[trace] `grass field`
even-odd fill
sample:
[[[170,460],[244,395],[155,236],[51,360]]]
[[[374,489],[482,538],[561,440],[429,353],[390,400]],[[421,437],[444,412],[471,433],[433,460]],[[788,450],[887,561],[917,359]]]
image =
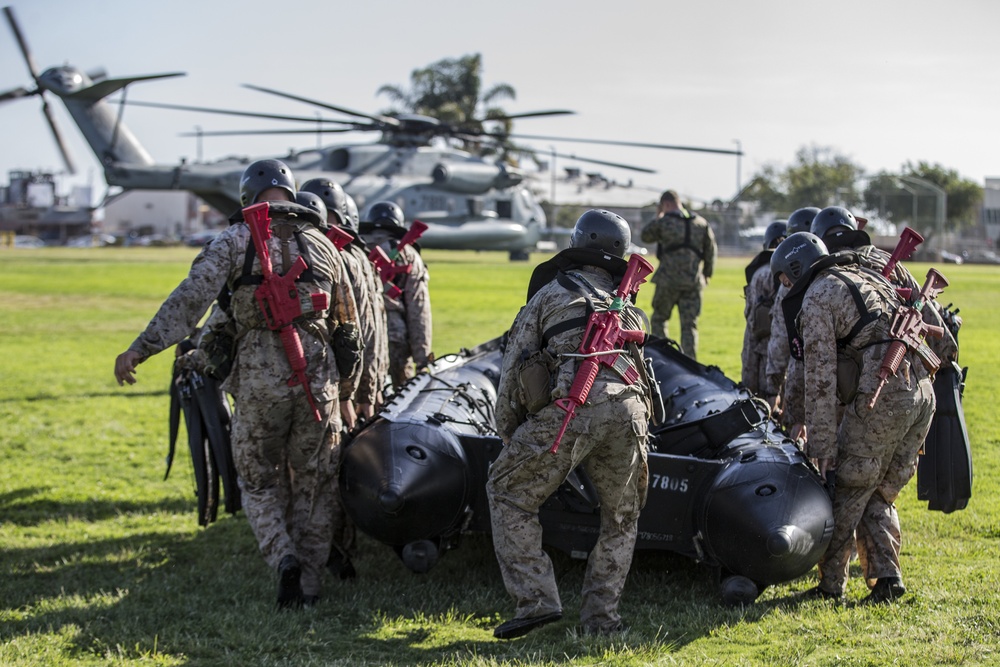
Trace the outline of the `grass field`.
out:
[[[1000,269],[980,266],[941,266],[952,283],[942,299],[962,307],[962,365],[970,366],[965,408],[977,466],[973,498],[968,509],[948,515],[928,511],[910,484],[898,503],[904,532],[903,568],[911,593],[895,606],[859,606],[864,584],[852,578],[847,605],[801,600],[797,594],[814,584],[814,575],[765,590],[756,604],[745,608],[722,607],[711,571],[677,555],[640,553],[634,562],[621,609],[630,630],[614,640],[583,637],[576,630],[583,565],[554,553],[566,618],[513,643],[494,641],[491,629],[514,611],[501,582],[488,537],[471,535],[426,575],[411,575],[390,550],[362,536],[356,581],[327,581],[324,599],[313,611],[280,614],[274,610],[275,576],[265,567],[243,515],[226,516],[204,530],[197,526],[190,460],[183,449],[168,480],[163,480],[167,438],[167,391],[172,353],[161,354],[138,368],[139,384],[120,389],[113,380],[113,363],[188,269],[194,250],[126,249],[0,250],[0,664],[5,665],[834,665],[1000,665],[1000,421],[994,401],[1000,397]],[[504,332],[522,303],[532,265],[509,263],[501,253],[427,252],[434,309],[434,349],[439,355],[475,345]],[[742,267],[748,259],[724,259],[705,295],[699,358],[738,378],[742,328]],[[652,289],[640,292],[640,304],[648,307]],[[926,265],[909,267],[922,280]]]

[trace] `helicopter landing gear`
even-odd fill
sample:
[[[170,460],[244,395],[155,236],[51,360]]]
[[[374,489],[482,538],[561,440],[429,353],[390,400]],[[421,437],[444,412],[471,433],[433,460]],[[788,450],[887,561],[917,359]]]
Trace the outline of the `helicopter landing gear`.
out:
[[[512,250],[509,254],[510,261],[528,261],[530,257],[530,252],[523,250]]]

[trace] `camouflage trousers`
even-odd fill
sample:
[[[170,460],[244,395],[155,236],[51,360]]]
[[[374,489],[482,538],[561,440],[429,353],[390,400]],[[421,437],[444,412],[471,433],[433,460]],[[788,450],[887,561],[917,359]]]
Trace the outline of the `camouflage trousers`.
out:
[[[637,532],[637,519],[647,491],[646,438],[648,425],[645,406],[637,395],[631,394],[579,407],[555,455],[549,452],[566,412],[552,404],[520,426],[491,467],[487,487],[495,550],[506,589],[516,601],[516,619],[563,611],[552,563],[542,546],[542,530],[538,514],[539,508],[577,466],[582,464],[600,497],[601,523],[597,543],[589,555],[582,591],[581,622],[590,631],[612,630],[621,622],[617,609],[632,559]]]
[[[324,420],[316,421],[307,400],[302,397],[273,403],[247,399],[237,399],[232,431],[234,461],[239,477],[244,510],[266,562],[275,569],[285,555],[296,555],[302,567],[301,583],[304,595],[319,595],[322,573],[328,558],[333,533],[334,477],[339,447],[339,407],[337,401],[316,401]],[[327,437],[328,424],[335,436]]]
[[[749,332],[745,332],[743,349],[741,355],[741,380],[745,387],[754,394],[760,396],[764,394],[767,382],[766,378],[767,356],[767,340],[763,341],[763,345],[752,337]]]
[[[866,407],[871,394],[860,394],[846,410],[839,426],[836,486],[833,503],[834,527],[832,540],[819,564],[822,589],[841,594],[846,590],[850,558],[856,535],[858,551],[864,575],[870,586],[876,578],[901,576],[900,558],[901,532],[894,500],[916,472],[918,454],[929,428],[935,405],[931,380],[923,379],[911,390],[883,391],[873,411]]]
[[[696,359],[698,340],[698,320],[702,305],[702,289],[701,285],[679,286],[663,283],[656,283],[652,301],[651,334],[669,338],[668,321],[671,317],[673,310],[676,306],[679,315],[681,332],[680,343],[682,352],[693,359]]]
[[[398,391],[407,381],[415,375],[414,366],[412,362],[412,352],[407,333],[407,325],[402,313],[392,310],[387,312],[387,328],[389,373],[393,386],[394,391]]]

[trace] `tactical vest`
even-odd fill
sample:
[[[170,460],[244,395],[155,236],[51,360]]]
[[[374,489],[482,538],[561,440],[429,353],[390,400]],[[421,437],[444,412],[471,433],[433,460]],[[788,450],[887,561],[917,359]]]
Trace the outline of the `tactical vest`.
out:
[[[701,248],[696,246],[692,242],[692,227],[693,217],[684,217],[676,216],[685,221],[685,234],[683,242],[664,246],[657,244],[657,258],[662,261],[665,255],[680,249],[688,249],[695,253],[699,260],[704,261],[704,254]]]
[[[846,336],[837,339],[837,396],[841,403],[848,404],[856,397],[862,372],[864,351],[871,346],[890,343],[889,329],[893,316],[901,304],[895,289],[882,274],[860,265],[856,254],[846,253],[831,256],[817,261],[795,285],[783,301],[782,306],[785,314],[792,356],[801,361],[804,356],[804,347],[800,332],[799,319],[803,297],[809,286],[821,271],[830,274],[847,286],[860,316]],[[870,283],[887,307],[877,311],[869,309],[858,287],[844,272],[837,270],[836,266],[853,266],[862,273],[875,278]],[[872,323],[876,323],[867,341],[856,342],[858,335]]]

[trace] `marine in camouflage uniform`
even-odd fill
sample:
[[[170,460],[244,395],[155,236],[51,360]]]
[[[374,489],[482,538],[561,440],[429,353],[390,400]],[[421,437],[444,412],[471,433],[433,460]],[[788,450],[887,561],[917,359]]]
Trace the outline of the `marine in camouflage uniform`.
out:
[[[231,436],[245,513],[267,563],[281,573],[278,601],[282,607],[314,602],[320,594],[321,574],[330,549],[333,500],[331,484],[339,439],[325,439],[328,424],[339,433],[338,389],[341,379],[330,341],[333,336],[344,341],[356,335],[356,304],[344,277],[341,261],[333,245],[317,230],[314,214],[282,194],[286,191],[294,198],[294,185],[287,167],[278,161],[268,160],[251,164],[244,173],[243,202],[271,201],[272,236],[267,243],[275,271],[282,274],[305,248],[311,278],[295,283],[301,299],[307,304],[311,293],[327,294],[329,309],[304,313],[295,326],[301,339],[310,388],[322,419],[317,421],[301,385],[289,386],[291,368],[278,333],[267,328],[255,296],[255,286],[244,277],[245,259],[253,245],[247,224],[233,224],[204,248],[194,261],[187,277],[169,296],[144,331],[116,361],[117,381],[133,383],[136,364],[182,340],[190,333],[226,284],[233,288],[231,307],[238,331],[234,365],[222,387],[236,399]],[[283,185],[246,192],[249,175],[287,174]],[[259,257],[253,259],[250,276],[261,275]]]
[[[429,289],[429,273],[417,249],[412,244],[399,249],[395,262],[398,266],[407,267],[406,271],[396,275],[392,282],[402,291],[401,295],[395,298],[383,291],[387,323],[389,362],[389,373],[396,390],[432,361],[432,325]],[[397,250],[398,242],[406,232],[402,211],[393,202],[376,202],[369,209],[360,227],[361,233],[370,247],[379,246],[389,254]]]
[[[370,420],[383,402],[383,385],[388,374],[387,326],[381,284],[369,259],[366,246],[358,231],[357,209],[339,184],[323,176],[303,183],[298,194],[310,193],[321,200],[326,210],[324,234],[333,227],[349,236],[351,240],[341,250],[345,276],[349,283],[357,305],[359,334],[364,347],[358,371],[357,386],[353,405],[347,410],[342,406],[341,413],[353,418],[343,424],[347,432],[356,426],[354,419]],[[334,474],[332,482],[334,499],[333,538],[328,566],[338,578],[347,579],[357,575],[351,559],[356,546],[356,528],[345,510],[339,491],[339,474]],[[342,436],[331,428],[327,438],[338,439]],[[338,472],[342,458],[338,455],[337,466]],[[338,448],[338,452],[343,455],[343,448]]]
[[[353,239],[344,247],[341,253],[346,275],[351,286],[358,310],[359,335],[364,344],[364,348],[355,397],[355,406],[358,417],[369,420],[383,401],[383,385],[388,373],[388,342],[386,316],[381,283],[372,263],[368,258],[368,250],[359,233],[357,218],[351,216],[348,196],[339,184],[327,178],[316,178],[303,183],[300,190],[313,193],[321,198],[327,209],[327,224],[337,227]]]
[[[651,329],[653,334],[669,337],[668,322],[675,306],[678,310],[681,332],[680,343],[682,351],[691,358],[696,358],[698,339],[697,325],[702,305],[702,292],[713,272],[717,249],[713,231],[707,221],[699,215],[693,215],[683,208],[676,192],[668,190],[661,195],[657,218],[643,228],[641,238],[644,243],[656,243],[659,266],[651,281],[656,285],[652,301]]]
[[[602,365],[585,404],[578,407],[556,454],[550,452],[566,413],[551,401],[567,396],[579,367],[577,353],[589,313],[587,299],[606,306],[617,285],[607,267],[624,270],[624,261],[596,252],[574,232],[572,246],[536,269],[532,282],[549,270],[555,278],[554,265],[565,269],[558,280],[543,281],[512,323],[503,359],[496,412],[497,430],[505,445],[490,469],[487,487],[495,550],[507,590],[516,602],[515,618],[495,629],[497,638],[512,638],[561,617],[562,606],[551,561],[542,548],[542,530],[538,516],[539,508],[577,466],[582,466],[594,484],[600,499],[601,525],[597,543],[588,558],[580,617],[586,633],[611,633],[622,629],[618,606],[633,556],[639,512],[646,495],[647,387],[641,382],[627,384],[617,373]],[[531,408],[521,387],[524,359],[543,359],[542,399]],[[627,222],[606,211],[587,211],[577,224],[577,230],[605,226],[616,218],[627,239]],[[622,328],[641,329],[637,314],[627,307],[622,312]]]
[[[766,384],[766,373],[768,346],[771,329],[771,310],[775,300],[777,283],[770,271],[769,263],[773,248],[785,238],[785,221],[775,221],[769,225],[764,236],[763,249],[750,263],[745,270],[747,283],[744,288],[745,304],[744,315],[746,323],[741,359],[741,380],[744,386],[756,395],[763,396]]]
[[[795,320],[803,342],[806,423],[808,431],[807,455],[816,460],[821,473],[836,469],[833,539],[819,563],[820,585],[811,592],[821,597],[838,598],[845,593],[855,533],[865,541],[862,550],[869,556],[863,564],[865,579],[876,582],[868,601],[885,602],[904,594],[899,561],[901,533],[894,501],[916,471],[917,457],[934,412],[934,396],[930,377],[916,354],[908,351],[897,373],[890,377],[873,409],[867,407],[878,383],[878,371],[889,345],[888,326],[900,302],[891,283],[859,265],[854,257],[825,257],[825,247],[813,267],[794,277],[782,269],[781,259],[771,268],[796,283],[788,298],[801,295],[801,309]],[[841,420],[838,415],[838,341],[862,353],[857,387],[845,387],[841,377],[840,398],[849,402]],[[775,252],[775,259],[801,241],[791,236]],[[856,296],[864,302],[865,314],[859,311]]]

